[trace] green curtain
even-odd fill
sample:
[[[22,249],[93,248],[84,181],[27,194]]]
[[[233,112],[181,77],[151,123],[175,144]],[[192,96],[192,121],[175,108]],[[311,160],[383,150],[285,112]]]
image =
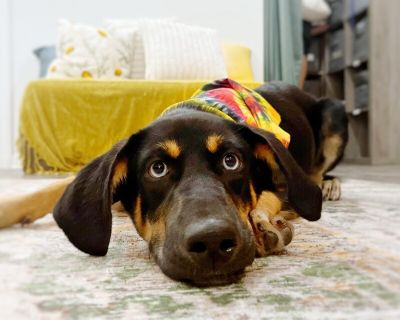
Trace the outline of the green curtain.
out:
[[[264,74],[265,81],[278,80],[297,85],[299,80],[301,61],[303,54],[302,21],[301,4],[301,0],[264,0],[264,63],[265,67]]]

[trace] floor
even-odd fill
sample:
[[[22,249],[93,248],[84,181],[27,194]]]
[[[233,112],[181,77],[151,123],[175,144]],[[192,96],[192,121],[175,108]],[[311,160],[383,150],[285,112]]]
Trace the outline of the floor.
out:
[[[99,258],[87,256],[72,247],[49,215],[29,226],[18,226],[0,231],[0,319],[188,319],[379,319],[400,319],[400,166],[375,167],[342,165],[335,172],[342,178],[342,201],[324,203],[323,218],[317,222],[297,221],[295,239],[283,254],[256,260],[239,283],[223,287],[198,289],[173,281],[164,276],[148,255],[146,244],[138,237],[129,220],[121,217],[114,217],[113,235],[108,256]],[[22,178],[19,172],[0,172],[0,196],[29,192],[54,181],[49,178]]]

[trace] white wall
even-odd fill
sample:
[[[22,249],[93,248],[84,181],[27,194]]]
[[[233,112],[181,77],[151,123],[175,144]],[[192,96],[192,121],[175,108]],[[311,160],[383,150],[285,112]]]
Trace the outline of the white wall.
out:
[[[12,72],[11,63],[11,47],[10,12],[11,8],[9,0],[0,0],[0,167],[5,167],[10,165],[13,152],[13,137],[14,131],[12,125],[13,121],[12,117],[13,113],[11,77]]]
[[[5,53],[0,50],[1,75],[0,82],[1,92],[6,91],[0,94],[1,113],[0,124],[1,142],[3,138],[3,131],[10,131],[9,124],[11,118],[13,122],[13,135],[9,133],[5,143],[0,142],[0,154],[5,156],[0,159],[0,166],[9,166],[10,160],[14,157],[9,152],[17,133],[18,123],[18,109],[24,89],[30,80],[37,78],[38,70],[38,64],[31,51],[36,47],[55,43],[57,20],[62,17],[77,22],[100,25],[106,19],[111,18],[130,19],[144,17],[154,18],[165,17],[175,17],[178,21],[217,29],[222,40],[244,44],[252,49],[253,68],[257,80],[263,80],[263,19],[262,0],[253,0],[250,5],[249,0],[128,0],[0,0],[0,32],[6,33],[1,35],[1,48],[6,47]],[[3,117],[3,108],[9,110],[4,110],[7,117]],[[11,111],[6,107],[11,103]],[[11,83],[10,88],[6,82]]]

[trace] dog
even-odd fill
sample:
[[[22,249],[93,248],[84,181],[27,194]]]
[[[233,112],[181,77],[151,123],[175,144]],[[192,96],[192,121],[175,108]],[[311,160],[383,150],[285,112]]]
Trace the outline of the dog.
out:
[[[108,152],[100,156],[87,165],[74,177],[70,177],[32,194],[0,201],[0,228],[18,222],[31,222],[54,209],[54,218],[71,242],[80,250],[91,255],[102,256],[107,253],[111,235],[112,218],[111,207],[120,204],[130,217],[140,236],[148,242],[151,255],[164,273],[173,279],[188,282],[198,286],[222,285],[237,281],[256,256],[265,256],[280,251],[291,242],[295,230],[289,220],[299,216],[310,221],[319,220],[321,213],[322,200],[338,200],[340,196],[340,181],[327,173],[342,159],[348,137],[346,113],[342,101],[325,98],[317,99],[294,86],[278,82],[270,82],[259,87],[254,91],[271,104],[280,116],[280,128],[291,136],[288,148],[272,133],[248,124],[228,120],[218,115],[195,108],[189,100],[183,107],[172,109],[129,138],[118,143]]]

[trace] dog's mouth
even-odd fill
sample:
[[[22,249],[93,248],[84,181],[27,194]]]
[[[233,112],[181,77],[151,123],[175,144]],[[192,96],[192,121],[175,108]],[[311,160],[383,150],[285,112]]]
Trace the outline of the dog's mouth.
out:
[[[238,282],[244,275],[244,268],[235,272],[227,274],[223,274],[219,273],[203,275],[199,277],[194,277],[190,279],[180,279],[180,281],[187,283],[194,286],[200,287],[217,286],[221,286],[230,284]]]
[[[245,267],[243,267],[237,270],[224,272],[218,271],[210,271],[212,270],[196,272],[198,271],[196,269],[189,271],[186,269],[171,269],[165,268],[165,263],[164,265],[160,265],[160,267],[165,274],[171,278],[175,280],[179,281],[198,287],[221,286],[230,284],[238,282],[244,275]]]

